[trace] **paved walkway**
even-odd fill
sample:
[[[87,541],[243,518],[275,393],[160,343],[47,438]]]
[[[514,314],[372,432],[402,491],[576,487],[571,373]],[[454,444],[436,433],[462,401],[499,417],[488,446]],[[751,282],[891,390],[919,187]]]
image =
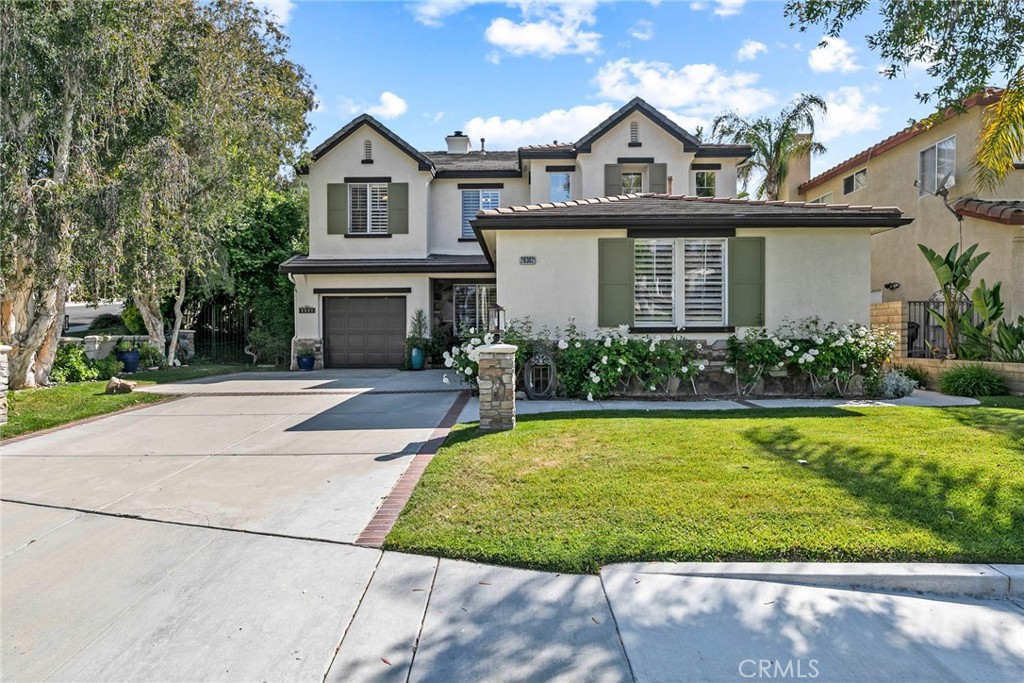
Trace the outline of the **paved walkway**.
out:
[[[4,681],[255,681],[743,681],[762,660],[808,674],[812,665],[828,681],[1020,681],[1024,659],[1024,601],[915,595],[785,583],[793,577],[696,576],[665,565],[613,565],[600,576],[560,575],[379,551],[352,543],[459,395],[435,390],[440,378],[429,373],[341,373],[234,375],[161,389],[189,396],[4,446],[2,457],[2,677]]]

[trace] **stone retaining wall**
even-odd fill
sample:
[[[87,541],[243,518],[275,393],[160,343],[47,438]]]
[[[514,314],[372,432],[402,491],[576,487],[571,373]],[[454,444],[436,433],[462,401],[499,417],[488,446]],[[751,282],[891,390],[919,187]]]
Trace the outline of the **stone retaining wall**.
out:
[[[917,358],[906,358],[899,361],[900,365],[912,367],[922,370],[928,377],[929,386],[935,386],[939,374],[956,366],[967,364],[984,366],[999,374],[1006,382],[1011,394],[1018,395],[1024,395],[1024,363],[1009,363]]]
[[[64,337],[60,338],[60,344],[75,344],[83,347],[86,357],[93,360],[105,358],[113,353],[117,344],[123,339],[138,344],[149,343],[150,337],[146,335],[88,335],[84,337]],[[183,355],[187,361],[195,356],[195,344],[194,340],[195,330],[179,330],[178,344],[180,353],[179,358]]]
[[[884,326],[896,333],[898,340],[893,355],[894,360],[899,361],[908,357],[907,332],[908,334],[909,308],[907,302],[899,301],[870,304],[870,325],[875,326]]]
[[[4,345],[0,345],[0,425],[7,423],[8,408],[7,399],[7,393],[9,386],[9,368],[8,355],[12,347]]]

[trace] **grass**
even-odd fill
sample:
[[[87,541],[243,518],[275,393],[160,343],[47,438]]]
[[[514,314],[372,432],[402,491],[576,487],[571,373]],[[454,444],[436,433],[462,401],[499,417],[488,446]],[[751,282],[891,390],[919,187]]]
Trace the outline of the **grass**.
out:
[[[1,438],[8,438],[57,426],[78,420],[114,412],[137,405],[166,400],[166,395],[135,392],[128,394],[105,395],[105,381],[62,384],[47,388],[8,391],[8,423],[0,427]],[[140,386],[180,381],[237,372],[255,370],[249,366],[221,364],[201,364],[191,366],[152,371],[139,372],[122,378],[139,382]]]
[[[756,410],[729,412],[586,413],[522,416],[514,432],[484,435],[474,426],[460,426],[433,460],[385,544],[391,549],[565,572],[593,572],[606,563],[626,561],[877,561],[1024,562],[1024,398],[995,397],[969,408],[863,408]]]

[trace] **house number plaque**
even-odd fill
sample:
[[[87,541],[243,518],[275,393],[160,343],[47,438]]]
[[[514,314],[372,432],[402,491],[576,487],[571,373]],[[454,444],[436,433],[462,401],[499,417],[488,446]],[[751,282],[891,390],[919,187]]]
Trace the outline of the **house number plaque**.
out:
[[[519,261],[520,265],[536,265],[537,261],[536,256],[520,256]]]
[[[299,313],[315,313],[316,311],[315,307],[311,306],[300,306],[298,310]]]

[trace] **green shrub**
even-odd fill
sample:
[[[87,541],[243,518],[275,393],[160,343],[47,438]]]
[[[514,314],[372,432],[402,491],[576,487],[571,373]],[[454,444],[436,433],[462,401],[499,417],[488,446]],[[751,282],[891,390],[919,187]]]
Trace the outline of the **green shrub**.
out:
[[[879,392],[884,398],[891,399],[897,399],[911,395],[918,384],[916,380],[910,378],[899,370],[894,369],[883,375],[879,383]]]
[[[955,366],[951,369],[940,374],[938,380],[938,388],[942,393],[951,395],[972,397],[1000,395],[1008,393],[1005,381],[994,371],[984,366],[975,364],[964,364]]]
[[[115,335],[130,334],[121,315],[105,313],[98,316],[93,320],[88,329],[88,333],[93,334],[102,334]]]
[[[63,344],[58,347],[50,375],[50,380],[54,382],[76,382],[94,380],[98,375],[97,371],[91,366],[83,348],[77,344]]]
[[[917,386],[921,388],[928,386],[929,382],[929,378],[926,372],[919,368],[914,366],[898,365],[893,365],[891,370],[900,372],[906,377],[916,382]]]
[[[125,305],[121,315],[122,320],[124,325],[130,334],[137,335],[144,335],[148,332],[141,314],[135,304],[131,303]]]
[[[154,345],[150,343],[143,343],[139,348],[139,360],[141,368],[162,367],[166,364],[166,359],[159,349]]]
[[[92,368],[97,372],[97,379],[105,381],[119,374],[123,368],[123,363],[117,360],[116,356],[112,354],[105,358],[93,360],[91,363]]]
[[[250,330],[247,336],[248,348],[247,352],[255,354],[257,362],[280,364],[290,356],[290,338],[276,333],[266,327],[260,326]]]

